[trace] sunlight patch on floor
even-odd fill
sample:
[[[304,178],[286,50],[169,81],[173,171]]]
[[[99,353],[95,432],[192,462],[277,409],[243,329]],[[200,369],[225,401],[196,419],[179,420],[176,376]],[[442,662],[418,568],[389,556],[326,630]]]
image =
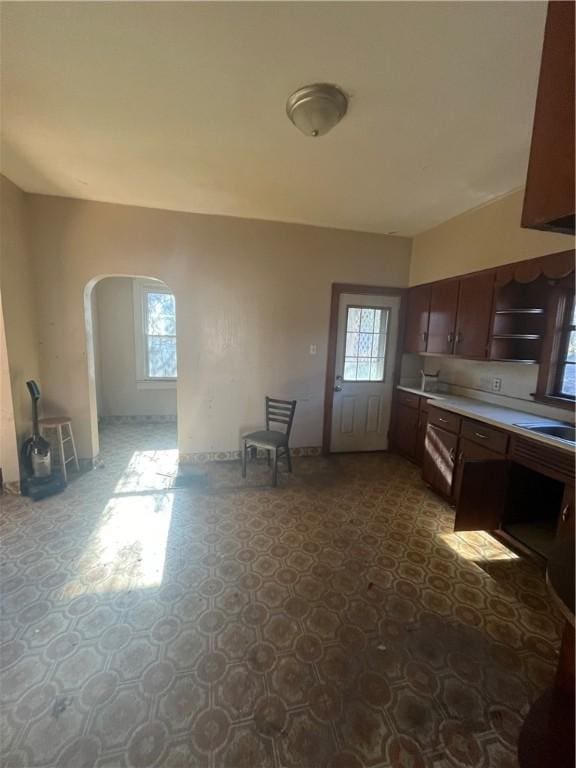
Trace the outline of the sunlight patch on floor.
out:
[[[170,488],[178,471],[178,463],[179,455],[178,448],[173,449],[134,451],[129,463],[116,486],[115,493],[123,493],[140,491],[159,490]]]
[[[517,560],[519,556],[500,542],[487,532],[479,531],[463,531],[447,534],[440,534],[440,538],[462,557],[467,560],[480,561],[494,561]]]
[[[104,509],[99,526],[92,536],[79,562],[78,579],[66,589],[66,597],[72,597],[80,594],[125,591],[159,586],[162,582],[174,497],[173,493],[130,495],[111,498]]]

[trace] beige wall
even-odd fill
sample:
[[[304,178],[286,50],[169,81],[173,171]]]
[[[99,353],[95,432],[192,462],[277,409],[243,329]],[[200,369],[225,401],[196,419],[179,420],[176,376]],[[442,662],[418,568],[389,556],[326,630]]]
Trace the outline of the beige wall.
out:
[[[409,239],[287,224],[180,213],[33,195],[29,198],[34,259],[41,285],[39,319],[44,391],[52,411],[68,411],[73,418],[81,457],[93,456],[98,447],[95,426],[88,416],[89,402],[95,406],[95,392],[88,373],[93,366],[85,332],[84,309],[86,284],[106,275],[148,276],[163,280],[176,294],[179,332],[178,432],[181,454],[238,449],[240,432],[261,425],[265,394],[299,399],[294,428],[294,446],[315,446],[321,443],[324,382],[331,283],[348,282],[405,287],[408,282],[410,243]],[[309,355],[310,343],[319,346],[317,355]]]
[[[93,293],[95,297],[94,306],[97,318],[95,339],[97,348],[95,364],[96,372],[96,390],[100,416],[176,416],[176,388],[138,389],[137,382],[134,307],[134,278],[104,278],[95,287]]]
[[[11,385],[2,306],[0,296],[0,467],[2,468],[3,480],[4,484],[14,484],[19,482],[19,471],[18,454]]]
[[[410,271],[410,286],[471,272],[512,262],[524,260],[574,247],[574,238],[570,236],[535,231],[521,228],[520,223],[524,190],[514,193],[489,204],[466,212],[416,236],[413,241]]]
[[[0,286],[2,297],[7,352],[10,365],[10,379],[12,390],[14,418],[18,444],[31,433],[31,405],[25,382],[32,378],[37,380],[41,388],[39,358],[39,337],[37,331],[37,298],[34,291],[35,277],[29,251],[29,226],[27,216],[27,196],[11,182],[0,175]]]

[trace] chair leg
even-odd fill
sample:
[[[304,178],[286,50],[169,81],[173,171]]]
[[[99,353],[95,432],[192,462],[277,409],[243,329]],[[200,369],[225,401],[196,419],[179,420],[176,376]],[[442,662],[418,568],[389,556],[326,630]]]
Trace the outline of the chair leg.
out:
[[[272,486],[275,487],[277,486],[277,479],[278,457],[278,449],[277,447],[274,451],[273,460],[273,469]]]
[[[242,446],[242,478],[246,478],[246,470],[247,452],[248,448],[246,440],[244,440]]]
[[[292,472],[292,463],[291,459],[290,450],[288,446],[287,445],[285,449],[287,463],[288,465],[288,470],[291,474]]]
[[[267,464],[269,468],[271,465],[271,452],[268,448],[266,451],[267,460]]]

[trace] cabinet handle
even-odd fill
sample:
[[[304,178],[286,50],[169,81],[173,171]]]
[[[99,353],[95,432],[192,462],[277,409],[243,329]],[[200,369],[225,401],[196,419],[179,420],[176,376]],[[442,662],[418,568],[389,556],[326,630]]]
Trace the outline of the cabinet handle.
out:
[[[474,432],[474,435],[479,438],[482,439],[489,439],[489,436],[479,432]]]
[[[456,451],[455,449],[451,449],[449,453],[450,460],[454,463],[456,458]]]
[[[437,420],[440,422],[444,423],[448,423],[448,419],[442,417],[438,417]]]
[[[463,337],[462,333],[459,332],[456,334],[455,343],[457,345],[463,341]]]
[[[569,509],[569,505],[566,505],[562,510],[560,515],[562,523],[565,523],[568,518]]]
[[[427,340],[428,335],[427,332],[422,332],[421,336],[422,340],[422,341],[426,342]]]
[[[458,455],[458,461],[460,464],[463,460],[464,456],[462,451],[460,451],[460,453]]]
[[[453,346],[454,340],[454,334],[452,333],[448,333],[447,336],[448,350],[451,351]]]

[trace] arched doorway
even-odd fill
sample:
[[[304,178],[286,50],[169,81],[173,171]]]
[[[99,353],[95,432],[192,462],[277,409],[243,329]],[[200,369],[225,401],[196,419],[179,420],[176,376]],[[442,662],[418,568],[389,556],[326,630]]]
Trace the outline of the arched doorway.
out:
[[[106,275],[91,280],[86,287],[84,296],[85,310],[92,455],[101,461],[124,463],[129,456],[132,474],[159,471],[172,475],[177,470],[177,384],[178,378],[176,300],[169,286],[155,278],[142,276]],[[151,457],[155,460],[155,465],[150,463]]]

